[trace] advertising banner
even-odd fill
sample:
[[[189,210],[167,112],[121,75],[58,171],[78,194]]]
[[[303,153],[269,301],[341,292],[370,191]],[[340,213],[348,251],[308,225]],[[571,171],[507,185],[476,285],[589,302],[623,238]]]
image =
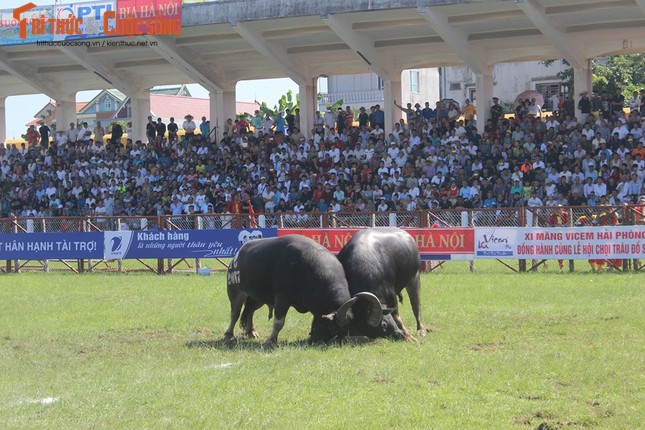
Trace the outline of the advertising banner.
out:
[[[0,260],[33,260],[56,259],[101,259],[103,255],[103,232],[88,232],[86,233],[40,233],[0,234]]]
[[[20,20],[14,18],[14,9],[0,10],[0,46],[7,45],[34,44],[38,41],[54,41],[54,34],[50,34],[50,24],[49,20],[55,18],[55,10],[54,6],[38,6],[24,12],[19,15],[21,19],[25,19],[25,37],[21,37],[20,32]],[[42,34],[33,34],[31,21],[34,19],[45,19],[45,25]]]
[[[116,9],[116,0],[107,0],[105,1],[100,1],[81,3],[76,3],[62,4],[55,6],[55,17],[61,22],[71,17],[79,19],[78,32],[80,34],[54,34],[54,40],[72,40],[105,37],[106,35],[104,23],[104,17],[106,12],[114,12]]]
[[[172,258],[224,258],[233,257],[242,245],[250,240],[277,236],[277,229],[221,229],[217,230],[176,230],[154,231],[104,231],[103,256],[105,260],[123,259]]]
[[[437,229],[405,229],[417,242],[422,259],[427,260],[472,260],[474,255],[474,231],[470,228],[439,228]],[[359,229],[280,229],[277,235],[298,234],[306,236],[316,241],[332,252],[338,253],[343,247]]]
[[[475,258],[549,259],[638,259],[645,258],[645,226],[599,226],[595,227],[537,228],[477,228],[475,232]]]
[[[16,9],[0,10],[0,46],[22,44],[55,43],[51,46],[76,46],[62,43],[89,39],[122,36],[145,35],[181,35],[182,0],[100,0],[88,2],[70,2],[47,6],[34,6],[30,2]],[[101,42],[95,41],[93,46],[104,46]]]

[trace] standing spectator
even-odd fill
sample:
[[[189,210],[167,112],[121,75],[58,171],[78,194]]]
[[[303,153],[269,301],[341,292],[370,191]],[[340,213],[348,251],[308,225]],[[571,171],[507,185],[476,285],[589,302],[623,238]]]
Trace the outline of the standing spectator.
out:
[[[634,90],[632,98],[629,101],[629,105],[630,113],[639,113],[641,109],[641,99],[638,92]]]
[[[592,106],[588,96],[588,92],[584,92],[580,93],[581,98],[578,103],[578,108],[580,111],[580,124],[586,124],[589,117],[592,111]]]
[[[157,132],[156,126],[153,121],[152,116],[148,116],[148,121],[146,125],[146,136],[148,139],[148,143],[152,143],[156,140]]]
[[[158,116],[157,122],[155,125],[157,139],[161,141],[165,136],[166,130],[167,128],[165,123],[163,123],[162,118]]]
[[[259,110],[255,110],[255,114],[253,118],[251,120],[251,125],[254,129],[255,136],[258,137],[259,132],[262,131],[263,123],[263,118]]]
[[[38,131],[36,130],[34,125],[30,125],[26,133],[26,139],[28,143],[30,146],[35,145],[37,144],[40,136]]]
[[[368,126],[369,122],[369,116],[366,112],[366,110],[364,107],[360,107],[359,110],[358,123],[359,121],[359,129],[363,130],[363,128]]]
[[[193,136],[194,138],[194,133],[197,127],[193,119],[195,118],[190,114],[187,114],[184,118],[186,119],[183,123],[182,128],[184,129],[185,133],[185,139],[189,141]]]
[[[265,118],[263,119],[262,126],[262,132],[266,135],[271,133],[273,129],[274,125],[274,120],[270,117],[270,113],[266,111]]]
[[[70,145],[70,146],[74,146],[76,143],[78,139],[78,129],[76,128],[76,124],[72,122],[71,124],[70,122],[70,127],[67,132],[68,141]]]
[[[466,98],[465,103],[463,110],[464,118],[467,122],[470,121],[474,121],[476,113],[476,108],[472,102],[468,99],[467,100]]]
[[[567,213],[562,206],[558,206],[555,210],[549,217],[549,225],[552,227],[567,227],[569,218]],[[558,260],[560,270],[560,274],[564,272],[563,260]]]
[[[503,108],[499,103],[499,99],[498,97],[494,97],[492,98],[493,102],[493,105],[490,109],[493,126],[497,126],[500,119],[502,118],[503,114]]]
[[[210,130],[210,124],[207,120],[205,116],[202,116],[202,121],[199,126],[201,135],[203,136],[201,137],[205,139],[209,136]]]
[[[42,146],[46,149],[48,148],[49,144],[49,136],[51,132],[50,128],[43,122],[45,121],[41,121],[41,125],[39,129],[40,138],[40,142]]]
[[[380,109],[380,105],[376,103],[374,113],[374,117],[375,125],[379,125],[381,129],[385,129],[385,116],[384,112]]]
[[[100,121],[97,121],[97,125],[95,127],[93,131],[94,133],[94,142],[98,144],[103,145],[104,141],[105,130]]]
[[[177,137],[178,127],[178,125],[173,121],[175,121],[174,117],[172,117],[168,120],[170,121],[167,127],[168,135],[168,142],[171,143],[175,141]]]
[[[622,88],[616,88],[616,93],[611,100],[611,104],[612,112],[619,116],[619,117],[624,115],[623,109],[624,105],[625,98],[622,94]]]
[[[118,122],[113,122],[112,125],[111,136],[112,144],[118,147],[119,146],[121,145],[121,141],[123,134],[123,130],[121,126]]]

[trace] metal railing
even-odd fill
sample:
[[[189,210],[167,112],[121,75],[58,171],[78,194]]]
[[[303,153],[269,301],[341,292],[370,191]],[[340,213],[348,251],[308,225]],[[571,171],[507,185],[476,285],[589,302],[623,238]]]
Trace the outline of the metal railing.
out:
[[[342,212],[308,213],[214,214],[147,216],[101,216],[0,219],[0,233],[21,234],[35,232],[91,232],[131,230],[135,231],[156,230],[189,230],[245,228],[345,228],[378,227],[425,228],[460,227],[549,227],[549,217],[555,210],[564,210],[568,216],[567,225],[572,226],[584,215],[588,221],[609,222],[618,225],[645,224],[645,205],[616,206],[546,207],[530,207],[487,209],[455,209],[405,212]],[[197,260],[193,263],[186,258],[166,261],[121,260],[117,261],[78,260],[70,261],[57,260],[58,268],[77,272],[90,271],[123,271],[148,270],[159,274],[182,270],[194,271],[204,265],[204,260]],[[478,260],[469,262],[444,261],[428,263],[429,270],[490,271],[503,266],[512,270],[524,271],[528,268],[525,260],[499,261],[502,265],[492,266],[493,261]],[[30,269],[48,271],[56,266],[44,261],[9,261],[0,271],[6,272]],[[623,267],[641,270],[645,267],[636,260]],[[527,270],[536,270],[541,265],[545,266],[544,261],[539,264],[534,263]],[[573,262],[569,267],[573,271]]]

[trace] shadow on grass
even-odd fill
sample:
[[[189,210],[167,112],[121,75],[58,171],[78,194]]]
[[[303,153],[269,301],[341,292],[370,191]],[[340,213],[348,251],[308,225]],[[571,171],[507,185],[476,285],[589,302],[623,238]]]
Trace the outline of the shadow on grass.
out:
[[[263,346],[262,341],[255,339],[236,338],[232,340],[224,338],[213,340],[196,340],[190,341],[185,344],[187,348],[197,348],[227,350],[250,350],[267,351]],[[311,344],[306,340],[302,340],[283,342],[279,341],[276,348],[325,349],[336,347],[351,347],[374,343],[375,340],[364,337],[353,336],[342,339],[335,339],[328,343],[321,343]]]

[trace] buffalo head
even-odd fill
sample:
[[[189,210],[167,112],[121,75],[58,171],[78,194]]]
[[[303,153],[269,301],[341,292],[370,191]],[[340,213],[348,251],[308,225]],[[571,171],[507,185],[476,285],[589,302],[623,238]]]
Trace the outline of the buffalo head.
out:
[[[374,294],[367,292],[362,292],[357,294],[346,302],[336,311],[332,313],[319,316],[314,316],[309,341],[313,343],[320,342],[327,342],[331,340],[335,337],[343,337],[348,334],[351,328],[355,326],[366,327],[377,327],[381,326],[383,318],[383,312],[381,304],[379,300]],[[357,313],[352,309],[360,303],[361,312]]]

